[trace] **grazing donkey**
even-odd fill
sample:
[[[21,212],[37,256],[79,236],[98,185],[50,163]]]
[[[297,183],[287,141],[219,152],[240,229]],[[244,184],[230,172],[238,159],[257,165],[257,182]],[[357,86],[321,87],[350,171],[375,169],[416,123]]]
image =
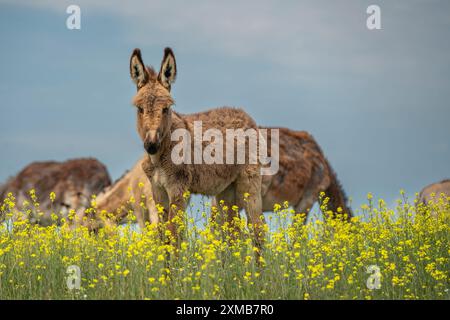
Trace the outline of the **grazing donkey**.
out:
[[[17,204],[22,204],[25,200],[32,202],[29,193],[31,189],[35,190],[36,199],[39,204],[39,210],[34,209],[30,218],[31,222],[43,225],[49,225],[54,223],[51,218],[51,211],[57,214],[67,215],[70,209],[74,209],[79,214],[89,207],[90,201],[90,195],[98,193],[111,183],[110,177],[105,166],[96,159],[88,158],[74,159],[63,162],[48,161],[44,162],[34,162],[28,165],[15,176],[9,179],[0,189],[0,201],[2,201],[10,191],[14,195]],[[49,193],[54,192],[56,196],[53,202],[50,200]]]
[[[253,119],[241,109],[224,107],[194,114],[183,115],[173,111],[171,107],[174,103],[170,93],[171,86],[175,80],[177,72],[175,56],[170,48],[165,48],[159,73],[144,65],[139,48],[133,51],[130,61],[130,74],[137,88],[137,93],[132,101],[137,110],[137,130],[144,144],[144,148],[148,154],[142,165],[144,171],[151,182],[154,201],[164,207],[164,219],[168,219],[168,228],[173,237],[177,239],[176,227],[173,219],[177,216],[177,211],[186,209],[185,196],[187,191],[200,194],[215,196],[219,199],[223,198],[225,194],[232,192],[236,197],[236,203],[240,208],[244,208],[248,218],[248,222],[254,226],[256,246],[261,246],[263,238],[263,223],[261,193],[261,167],[260,163],[228,164],[193,164],[187,163],[175,164],[171,156],[173,148],[180,143],[172,141],[171,134],[176,130],[180,129],[189,133],[191,137],[195,137],[194,126],[194,121],[202,121],[202,128],[219,130],[226,138],[226,129],[243,130],[252,129],[257,132],[258,128]],[[235,143],[233,147],[235,155],[238,148],[245,148],[246,153],[251,157],[252,149],[246,140],[243,144]],[[196,142],[187,145],[191,153],[195,154]],[[209,143],[202,141],[202,148],[208,147]],[[243,199],[246,193],[250,194],[249,199]]]
[[[152,191],[151,186],[147,178],[142,169],[142,165],[146,158],[144,156],[128,171],[121,177],[115,181],[113,185],[109,186],[99,194],[96,199],[96,213],[107,212],[103,220],[96,216],[82,224],[93,230],[103,226],[104,223],[113,225],[125,222],[129,214],[130,210],[132,210],[140,227],[144,228],[147,222],[158,223],[159,217],[155,209],[155,204],[152,198]],[[78,220],[83,221],[82,217],[90,215],[84,214]]]
[[[340,185],[334,172],[317,143],[311,135],[304,131],[295,131],[284,128],[279,128],[279,169],[276,175],[270,176],[263,176],[261,193],[263,206],[263,211],[272,211],[276,203],[280,204],[287,200],[292,205],[297,213],[303,213],[307,215],[313,204],[318,200],[320,192],[324,192],[330,199],[328,209],[336,212],[339,207],[351,218],[353,212],[347,205],[346,196]],[[151,186],[141,167],[146,158],[145,154],[123,177],[119,179],[110,187],[97,197],[97,212],[104,210],[113,214],[112,219],[108,219],[107,223],[115,224],[124,222],[129,209],[133,209],[136,213],[137,220],[141,228],[148,221],[158,223],[158,215],[154,208],[154,204],[151,198],[152,193]],[[128,202],[131,194],[136,200],[140,198],[142,194],[147,196],[145,206],[149,209],[143,213],[138,204],[133,205]],[[219,199],[230,201],[229,205],[235,204],[234,196],[228,195],[228,199]],[[228,216],[227,221],[231,220],[234,216]],[[143,183],[143,187],[138,188],[139,183]],[[268,140],[272,139],[269,133]],[[102,224],[97,221],[93,223]]]
[[[340,184],[334,171],[317,143],[309,133],[304,131],[295,131],[285,128],[277,128],[279,131],[279,171],[274,175],[266,175],[262,177],[262,204],[263,211],[272,211],[275,204],[280,204],[286,201],[294,208],[296,213],[307,216],[314,203],[319,200],[319,194],[323,191],[330,201],[327,205],[327,209],[332,211],[335,217],[339,207],[346,215],[343,217],[348,218],[352,217],[352,211],[347,204],[347,198]],[[224,199],[225,203],[231,204],[235,203],[234,194],[228,193]],[[271,130],[267,130],[267,145],[271,145]],[[237,212],[231,212],[227,218],[228,222],[233,219]],[[260,129],[271,129],[262,127]],[[271,156],[270,149],[268,155]]]
[[[419,194],[419,203],[423,203],[423,204],[427,205],[431,202],[435,204],[439,204],[439,199],[441,198],[441,194],[445,195],[447,200],[444,204],[450,204],[450,179],[445,179],[440,182],[434,183],[427,186],[422,189]]]
[[[307,131],[296,131],[285,128],[279,128],[279,170],[276,175],[270,176],[263,176],[263,183],[262,190],[264,211],[272,210],[275,203],[280,203],[287,201],[292,205],[297,213],[303,213],[307,215],[315,202],[318,201],[319,195],[322,191],[330,200],[326,208],[336,213],[340,207],[348,217],[352,217],[352,212],[350,208],[347,204],[347,198],[340,184],[334,171],[314,138]],[[268,139],[267,144],[270,145],[271,136],[270,134],[271,130],[267,130],[268,134]]]

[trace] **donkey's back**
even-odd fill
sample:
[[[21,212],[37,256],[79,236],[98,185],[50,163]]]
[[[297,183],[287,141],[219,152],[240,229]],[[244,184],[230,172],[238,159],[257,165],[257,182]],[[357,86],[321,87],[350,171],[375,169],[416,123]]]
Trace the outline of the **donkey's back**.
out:
[[[249,167],[253,167],[254,171],[259,171],[259,163],[251,165],[248,160],[250,156],[249,140],[244,139],[239,142],[238,139],[230,135],[233,130],[245,130],[252,129],[255,136],[257,139],[258,128],[255,122],[246,112],[239,108],[227,107],[221,107],[202,112],[181,116],[184,124],[192,137],[191,147],[192,163],[186,165],[186,170],[191,177],[190,191],[194,193],[209,195],[216,195],[226,189],[244,171],[248,173]],[[194,153],[198,151],[194,141],[196,139],[194,126],[201,124],[203,133],[212,128],[216,132],[220,132],[223,138],[223,143],[224,151],[220,163],[208,163],[202,158],[200,164],[196,164]],[[236,160],[240,151],[242,151],[246,160],[241,164]],[[211,142],[206,140],[201,142],[203,150],[209,146]],[[234,154],[231,163],[227,163],[229,159],[227,153]],[[228,139],[233,142],[232,151],[227,144]],[[238,151],[239,147],[243,149]],[[211,153],[215,154],[216,150]]]
[[[428,204],[430,201],[437,202],[441,196],[441,194],[443,194],[448,198],[446,199],[450,198],[450,179],[446,179],[439,182],[431,184],[427,186],[422,189],[419,195],[419,200],[421,203]]]

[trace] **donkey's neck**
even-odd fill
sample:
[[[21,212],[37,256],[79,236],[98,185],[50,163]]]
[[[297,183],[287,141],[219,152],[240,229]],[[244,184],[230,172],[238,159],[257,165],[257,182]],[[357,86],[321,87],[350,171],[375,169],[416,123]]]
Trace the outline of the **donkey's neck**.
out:
[[[183,116],[173,111],[172,112],[172,116],[170,129],[161,142],[160,150],[154,155],[149,155],[151,161],[154,165],[158,165],[162,162],[166,162],[170,157],[173,145],[173,143],[171,139],[171,135],[175,130],[180,129],[184,129],[189,130],[189,129]]]

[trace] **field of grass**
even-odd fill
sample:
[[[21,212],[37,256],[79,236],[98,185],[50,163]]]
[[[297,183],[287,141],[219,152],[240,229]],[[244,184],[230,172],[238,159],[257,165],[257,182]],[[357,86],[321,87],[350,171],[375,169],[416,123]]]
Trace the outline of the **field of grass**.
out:
[[[219,225],[208,218],[212,209],[221,212],[236,210],[220,204],[218,208],[204,207],[203,222],[194,221],[191,215],[180,215],[178,223],[182,239],[176,246],[166,241],[164,226],[160,226],[163,237],[157,227],[151,225],[141,231],[129,225],[105,228],[94,234],[82,227],[70,228],[64,219],[62,226],[41,227],[29,224],[26,218],[14,221],[10,218],[17,215],[18,206],[11,194],[2,204],[1,213],[6,220],[0,227],[0,299],[449,299],[449,257],[450,205],[443,203],[417,206],[403,197],[393,209],[387,208],[383,200],[374,201],[369,194],[367,205],[362,206],[358,216],[346,222],[342,219],[313,219],[305,224],[300,216],[295,216],[286,204],[276,205],[266,228],[266,239],[258,262],[250,231],[243,220],[236,220],[233,229],[229,224]],[[79,288],[76,281],[77,270],[81,271]],[[322,205],[325,212],[327,198]]]

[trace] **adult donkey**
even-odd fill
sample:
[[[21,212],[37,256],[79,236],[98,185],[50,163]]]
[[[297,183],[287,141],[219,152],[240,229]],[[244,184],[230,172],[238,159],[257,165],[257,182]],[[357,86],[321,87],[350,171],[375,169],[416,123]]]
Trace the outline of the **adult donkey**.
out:
[[[427,205],[430,201],[435,200],[433,201],[438,201],[441,195],[442,194],[443,194],[448,197],[450,197],[450,179],[443,179],[445,180],[428,185],[421,190],[419,196],[419,201]]]
[[[152,196],[152,189],[149,181],[142,169],[142,165],[146,158],[146,155],[136,162],[134,166],[126,172],[110,186],[106,187],[96,198],[96,215],[92,216],[86,212],[78,219],[82,224],[90,229],[94,230],[105,225],[115,225],[125,223],[128,219],[130,212],[133,212],[140,227],[144,228],[147,222],[155,223],[159,223],[159,217]]]
[[[419,203],[423,203],[425,205],[438,205],[438,208],[443,211],[445,210],[445,206],[448,206],[450,203],[450,179],[444,179],[442,181],[430,184],[422,189],[419,194]],[[437,215],[437,213],[433,210],[431,215]],[[443,193],[444,197],[442,197],[443,202],[439,202]]]
[[[31,205],[33,209],[29,218],[31,222],[43,225],[50,225],[54,223],[60,223],[61,220],[53,221],[51,215],[52,211],[66,218],[71,209],[75,210],[78,215],[83,215],[85,209],[89,207],[90,203],[90,195],[98,193],[111,184],[110,176],[104,164],[93,158],[79,158],[77,159],[71,159],[63,162],[49,161],[31,163],[21,170],[16,176],[12,177],[2,186],[0,186],[0,202],[11,192],[16,199],[16,202],[19,208],[16,219],[25,214],[26,208],[20,208],[24,201],[32,202],[29,192],[33,188],[35,191],[36,201],[41,205],[37,208]],[[51,200],[48,195],[53,191],[55,194],[55,199]]]
[[[174,238],[178,239],[174,220],[179,209],[184,211],[186,207],[185,196],[187,191],[194,193],[215,196],[220,199],[230,192],[236,195],[236,203],[240,208],[244,208],[247,215],[247,221],[253,225],[255,233],[255,244],[260,247],[264,237],[261,195],[261,166],[258,162],[246,161],[242,164],[236,162],[229,164],[206,163],[196,164],[187,163],[175,164],[171,156],[173,148],[181,142],[171,140],[171,135],[176,130],[180,130],[186,133],[195,140],[194,121],[201,121],[204,130],[213,129],[220,131],[225,138],[228,130],[246,130],[251,129],[258,133],[258,128],[255,122],[247,113],[240,109],[224,107],[194,114],[184,115],[171,110],[174,102],[170,92],[171,86],[174,82],[177,74],[176,60],[173,51],[169,48],[165,48],[159,73],[144,65],[139,48],[134,50],[130,59],[130,75],[137,88],[137,93],[132,101],[137,110],[137,130],[144,144],[144,148],[148,154],[142,166],[145,173],[151,182],[154,201],[164,207],[164,219],[168,219],[168,229]],[[242,143],[233,143],[235,155],[238,148],[244,148],[250,159],[255,151],[246,140]],[[198,147],[195,141],[186,146],[192,155]],[[202,140],[201,144],[204,150],[210,143]],[[243,199],[246,193],[250,194],[249,199]]]
[[[324,192],[329,201],[327,205],[327,209],[333,212],[334,216],[339,210],[348,218],[352,216],[352,209],[348,206],[346,195],[332,167],[318,144],[311,134],[305,131],[296,131],[286,128],[275,128],[279,130],[278,142],[279,148],[279,171],[274,175],[265,175],[262,179],[262,193],[263,211],[272,211],[276,203],[280,204],[286,201],[295,209],[296,213],[304,214],[307,216],[315,202],[319,201],[319,193]],[[259,127],[262,129],[266,129],[268,134],[266,144],[272,145],[271,139],[273,139],[271,133],[273,128]],[[230,195],[230,202],[233,202],[233,195]],[[268,157],[272,156],[269,148]]]

